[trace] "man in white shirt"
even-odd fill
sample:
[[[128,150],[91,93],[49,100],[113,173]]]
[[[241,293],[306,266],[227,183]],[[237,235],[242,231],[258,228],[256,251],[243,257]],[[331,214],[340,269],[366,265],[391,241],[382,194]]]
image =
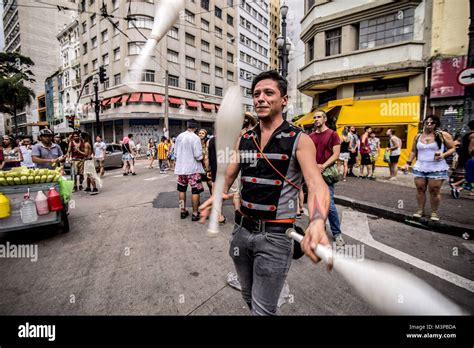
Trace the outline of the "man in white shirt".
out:
[[[33,148],[31,139],[29,137],[25,137],[22,141],[21,145],[20,146],[20,150],[23,156],[23,162],[21,162],[21,166],[23,166],[29,168],[35,168],[36,164],[32,161],[32,148]]]
[[[94,144],[94,151],[96,163],[96,168],[98,168],[100,177],[104,177],[104,164],[106,148],[106,144],[103,141],[101,136],[97,134],[96,141]]]
[[[192,221],[199,221],[199,212],[198,212],[200,193],[204,191],[201,179],[201,174],[204,170],[201,162],[203,157],[202,151],[202,147],[200,139],[195,133],[197,128],[197,124],[195,120],[189,120],[187,123],[187,130],[179,135],[176,140],[174,147],[174,151],[176,159],[176,165],[174,173],[178,175],[177,187],[179,194],[179,205],[181,209],[181,219],[185,219],[190,213],[186,210],[186,196],[187,186],[190,185],[192,190],[192,206],[193,212],[192,217]]]

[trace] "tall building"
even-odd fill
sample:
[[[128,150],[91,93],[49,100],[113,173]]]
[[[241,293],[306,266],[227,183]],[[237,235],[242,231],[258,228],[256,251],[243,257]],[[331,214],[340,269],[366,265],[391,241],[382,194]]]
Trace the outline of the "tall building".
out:
[[[304,15],[304,0],[286,0],[285,3],[288,7],[287,22],[287,41],[289,41],[291,45],[288,58],[289,58],[287,79],[288,83],[288,96],[287,119],[289,122],[294,118],[311,110],[312,104],[312,98],[302,93],[298,89],[298,84],[300,80],[300,68],[305,65],[305,43],[300,39],[301,29],[301,25],[300,23]]]
[[[79,27],[81,39],[81,74],[83,82],[87,77],[97,73],[100,65],[104,66],[108,78],[105,83],[98,86],[102,107],[100,128],[107,142],[119,142],[126,133],[133,133],[137,140],[145,145],[150,137],[157,138],[164,134],[165,96],[165,72],[168,71],[169,101],[169,135],[175,136],[185,129],[186,120],[193,118],[199,122],[201,127],[212,130],[218,107],[221,102],[224,90],[229,86],[237,83],[235,60],[237,56],[237,32],[238,20],[236,8],[231,0],[201,0],[187,1],[184,14],[163,39],[156,46],[138,81],[132,84],[125,83],[132,67],[145,45],[146,40],[151,34],[155,5],[153,0],[124,2],[116,0],[104,1],[109,14],[115,16],[109,21],[99,15],[102,1],[82,1],[82,11],[79,16]],[[93,83],[86,85],[80,101],[84,106],[80,127],[95,135],[95,113],[89,102],[93,92]],[[134,20],[123,20],[129,14]]]
[[[239,37],[238,53],[239,55],[238,65],[239,75],[239,85],[241,86],[244,97],[244,107],[246,111],[253,111],[251,93],[251,84],[254,77],[260,73],[269,69],[270,62],[269,37],[269,28],[270,22],[268,18],[270,9],[268,4],[268,0],[240,0],[238,9],[239,23],[238,31]]]
[[[31,106],[17,113],[18,134],[30,134],[38,132],[40,126],[47,126],[46,118],[39,118],[38,108],[39,98],[44,92],[44,83],[46,78],[56,71],[59,65],[59,48],[57,44],[55,35],[71,20],[71,13],[57,8],[39,3],[33,9],[29,0],[4,0],[3,5],[3,26],[5,41],[4,50],[8,52],[18,52],[32,59],[35,64],[32,68],[36,82],[30,85],[36,95]],[[14,133],[14,122],[11,116],[4,115],[7,133]],[[75,2],[70,0],[57,0],[57,5],[71,6]]]
[[[305,0],[305,14],[302,20],[302,29],[301,38],[305,44],[305,65],[301,67],[300,81],[298,85],[300,91],[313,98],[313,106],[326,111],[332,124],[340,133],[345,126],[354,125],[360,133],[364,126],[370,125],[380,139],[382,149],[387,148],[388,138],[385,134],[388,128],[393,128],[402,141],[401,164],[406,161],[419,125],[425,88],[425,71],[430,54],[431,29],[431,0],[391,1],[378,0],[328,1]],[[312,111],[301,118],[297,123],[310,126],[314,123]],[[377,164],[384,164],[381,158]]]
[[[270,24],[269,25],[269,45],[270,49],[269,66],[270,70],[278,70],[280,65],[279,62],[279,53],[276,40],[280,32],[281,25],[280,16],[280,8],[281,4],[280,0],[270,0],[269,13]]]

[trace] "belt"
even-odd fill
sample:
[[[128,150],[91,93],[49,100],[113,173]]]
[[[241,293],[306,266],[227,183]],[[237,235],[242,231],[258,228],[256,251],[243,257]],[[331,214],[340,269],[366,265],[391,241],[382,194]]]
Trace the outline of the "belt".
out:
[[[294,219],[280,220],[285,222],[279,222],[276,220],[271,221],[252,218],[243,215],[239,211],[235,211],[235,223],[240,226],[246,228],[249,232],[260,233],[270,229],[274,232],[279,233],[285,233],[288,228],[294,227]]]

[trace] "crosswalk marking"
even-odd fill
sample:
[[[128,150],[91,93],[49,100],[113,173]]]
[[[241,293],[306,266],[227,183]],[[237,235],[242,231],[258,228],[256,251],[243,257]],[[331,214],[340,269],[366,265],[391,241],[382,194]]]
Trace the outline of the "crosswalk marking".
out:
[[[366,214],[352,211],[343,211],[342,216],[341,230],[350,237],[360,241],[367,245],[405,262],[451,283],[468,290],[474,293],[474,282],[468,279],[436,266],[412,256],[374,240],[371,235]]]

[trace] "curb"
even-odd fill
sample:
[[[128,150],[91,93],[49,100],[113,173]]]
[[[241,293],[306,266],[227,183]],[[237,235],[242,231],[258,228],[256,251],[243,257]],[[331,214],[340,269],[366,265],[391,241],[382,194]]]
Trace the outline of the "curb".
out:
[[[355,210],[374,215],[420,228],[455,236],[460,237],[465,233],[469,233],[469,240],[474,236],[474,226],[465,225],[450,221],[444,221],[434,222],[427,218],[418,219],[400,210],[380,205],[376,203],[361,201],[357,201],[349,197],[335,195],[334,198],[335,203],[344,206],[351,208]]]

